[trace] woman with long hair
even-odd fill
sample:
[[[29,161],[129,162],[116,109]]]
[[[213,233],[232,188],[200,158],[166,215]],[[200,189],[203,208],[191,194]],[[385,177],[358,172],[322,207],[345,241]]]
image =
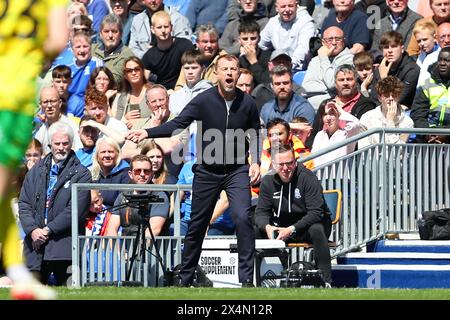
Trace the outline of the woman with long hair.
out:
[[[164,159],[164,153],[161,147],[151,139],[146,142],[141,150],[141,154],[146,155],[150,159],[151,165],[151,169],[153,173],[152,184],[176,184],[177,180],[172,176],[168,172],[165,166]],[[165,228],[169,227],[174,210],[174,194],[167,192],[166,193],[170,200],[170,204],[169,217],[167,224]]]
[[[115,99],[112,106],[112,114],[115,118],[124,122],[130,130],[134,121],[140,118],[147,118],[152,114],[147,104],[145,95],[148,84],[144,72],[145,68],[142,62],[139,58],[133,56],[126,59],[124,65],[123,72],[124,76],[122,85],[122,89]]]
[[[171,177],[165,167],[164,158],[164,153],[161,147],[153,140],[149,140],[149,141],[145,143],[140,153],[149,157],[152,165],[153,177],[152,182],[155,184],[175,184],[176,182]]]
[[[117,93],[117,85],[115,81],[114,77],[112,73],[108,68],[104,66],[100,66],[95,68],[91,74],[90,77],[87,89],[93,88],[100,92],[105,94],[107,97],[109,106],[111,106]],[[108,111],[111,112],[111,109]]]

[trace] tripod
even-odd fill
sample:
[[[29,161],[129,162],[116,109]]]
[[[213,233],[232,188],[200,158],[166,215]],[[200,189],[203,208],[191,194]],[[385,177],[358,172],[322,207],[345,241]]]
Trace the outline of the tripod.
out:
[[[158,248],[156,240],[151,228],[150,221],[150,204],[154,204],[163,203],[165,200],[155,195],[151,193],[130,194],[122,193],[126,200],[125,202],[115,207],[114,210],[122,209],[127,207],[138,210],[137,217],[134,224],[138,226],[133,251],[131,255],[129,267],[126,273],[126,280],[121,282],[119,286],[137,286],[142,285],[142,283],[130,281],[131,273],[132,272],[134,263],[139,255],[141,262],[145,263],[146,257],[146,252],[148,252],[156,258],[161,266],[164,273],[165,271],[163,261]],[[148,227],[154,247],[157,254],[153,254],[147,247],[146,242],[145,232]],[[136,217],[137,216],[132,213],[132,216]],[[166,277],[165,273],[163,277]]]
[[[163,260],[160,254],[155,237],[152,231],[148,216],[147,215],[148,207],[148,203],[139,202],[137,206],[140,218],[140,222],[138,226],[138,229],[135,240],[135,244],[130,260],[130,265],[127,271],[126,277],[126,281],[129,281],[131,274],[134,262],[138,256],[138,247],[140,246],[139,252],[140,256],[140,260],[143,265],[146,261],[146,252],[148,252],[156,258],[161,266],[163,271],[165,270],[163,264]],[[145,232],[148,228],[153,243],[156,249],[156,254],[154,254],[147,248],[146,241]],[[132,204],[128,206],[133,207]]]

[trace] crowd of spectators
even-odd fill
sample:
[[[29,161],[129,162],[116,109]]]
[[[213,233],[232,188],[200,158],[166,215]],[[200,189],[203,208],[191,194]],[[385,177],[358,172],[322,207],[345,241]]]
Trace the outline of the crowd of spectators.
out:
[[[57,142],[53,127],[64,128],[63,135],[74,152],[65,151],[71,160],[60,169],[69,171],[68,165],[88,169],[94,183],[147,183],[164,184],[192,182],[192,168],[197,158],[196,150],[197,122],[168,138],[160,138],[137,144],[124,138],[129,130],[153,128],[179,115],[187,103],[216,84],[216,62],[221,55],[228,53],[237,56],[242,70],[237,87],[254,98],[260,114],[261,127],[269,131],[268,139],[261,153],[268,163],[263,163],[264,171],[270,170],[270,149],[273,144],[292,144],[296,159],[373,127],[420,128],[450,127],[448,93],[450,82],[450,2],[446,0],[430,0],[432,17],[423,17],[408,7],[408,0],[386,0],[378,7],[380,15],[374,20],[366,1],[344,0],[324,0],[313,7],[310,1],[284,0],[223,0],[219,1],[117,0],[73,0],[67,11],[69,39],[66,49],[42,73],[36,111],[34,139],[26,156],[26,165],[29,172],[20,196],[19,213],[25,233],[32,232],[32,212],[24,207],[33,193],[32,183],[46,183],[47,172],[31,181],[40,172],[32,169],[34,163],[42,170],[50,168],[57,158]],[[91,229],[98,222],[94,216],[112,209],[108,227],[97,226],[96,234],[117,234],[123,228],[130,231],[123,212],[113,212],[114,205],[122,202],[123,196],[117,191],[92,191],[92,206],[79,216],[86,217]],[[219,197],[208,234],[234,234],[234,226],[229,217],[227,200],[224,194]],[[170,194],[161,194],[172,205],[150,210],[155,234],[169,233],[173,206]],[[350,145],[306,164],[310,168],[333,160],[354,150],[357,145]],[[58,228],[44,232],[25,247],[30,253],[44,243],[48,233],[56,233]],[[190,192],[184,193],[182,232],[189,221]],[[432,143],[445,143],[447,138],[431,136],[417,138]],[[408,136],[393,136],[390,143],[406,143]],[[359,149],[378,141],[369,138],[359,143]],[[54,204],[58,211],[65,212],[67,202]],[[91,181],[84,175],[80,181]]]

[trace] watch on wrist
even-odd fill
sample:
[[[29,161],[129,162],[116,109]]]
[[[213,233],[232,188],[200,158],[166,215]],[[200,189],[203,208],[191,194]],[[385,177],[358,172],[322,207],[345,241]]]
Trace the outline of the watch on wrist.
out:
[[[296,234],[296,230],[295,226],[292,225],[288,227],[291,229],[291,235],[295,235]]]

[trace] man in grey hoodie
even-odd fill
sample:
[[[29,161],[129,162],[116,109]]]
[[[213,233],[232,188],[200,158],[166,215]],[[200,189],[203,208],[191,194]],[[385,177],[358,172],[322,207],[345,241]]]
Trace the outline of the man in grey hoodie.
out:
[[[169,109],[172,115],[176,116],[180,113],[186,104],[198,94],[203,91],[212,87],[212,83],[207,80],[202,80],[202,76],[205,69],[204,65],[202,63],[202,54],[197,50],[191,50],[184,52],[181,58],[181,66],[182,64],[181,72],[183,73],[187,83],[180,89],[174,92],[170,96],[169,105]]]
[[[187,51],[182,55],[181,61],[182,67],[181,72],[183,73],[187,83],[180,89],[172,93],[169,98],[169,110],[173,116],[178,116],[185,106],[196,96],[200,93],[213,86],[211,82],[202,78],[205,68],[202,62],[203,56],[201,52],[197,50],[193,50]],[[194,121],[189,127],[189,132],[188,147],[187,153],[183,156],[188,157],[196,157],[195,138],[195,134],[197,130],[197,125]]]

